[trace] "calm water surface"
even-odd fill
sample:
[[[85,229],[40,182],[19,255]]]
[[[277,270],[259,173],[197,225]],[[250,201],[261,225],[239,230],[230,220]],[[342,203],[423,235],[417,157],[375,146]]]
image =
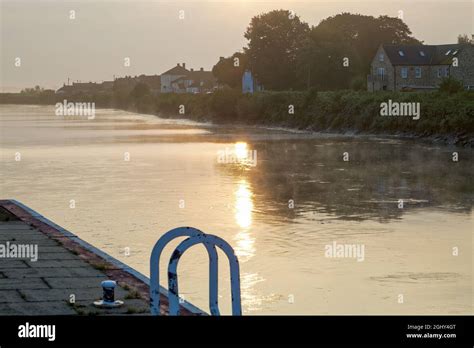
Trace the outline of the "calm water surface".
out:
[[[181,120],[167,120],[115,110],[99,110],[94,120],[55,116],[53,106],[25,106],[1,105],[0,110],[0,140],[1,148],[0,197],[17,199],[88,241],[147,275],[150,252],[157,239],[167,230],[180,226],[192,226],[223,237],[234,247],[240,259],[243,309],[245,314],[357,314],[472,313],[473,192],[473,154],[471,149],[445,147],[417,142],[358,137],[324,136],[276,130],[218,127]],[[208,261],[204,248],[195,247],[183,256],[179,267],[180,289],[186,299],[208,311]],[[334,242],[364,245],[364,260],[325,257],[325,246]],[[222,254],[220,269],[221,312],[230,313],[228,269]],[[227,150],[239,163],[223,163],[219,155]],[[257,150],[257,166],[250,165],[248,151]],[[165,250],[162,260],[168,260],[175,243]],[[459,152],[459,162],[452,162],[452,151]],[[343,161],[343,152],[348,152],[349,161]],[[453,256],[453,248],[458,248],[460,254]],[[21,161],[14,161],[17,153],[21,154]],[[403,295],[403,303],[398,303],[399,295]],[[405,203],[399,208],[399,199]]]

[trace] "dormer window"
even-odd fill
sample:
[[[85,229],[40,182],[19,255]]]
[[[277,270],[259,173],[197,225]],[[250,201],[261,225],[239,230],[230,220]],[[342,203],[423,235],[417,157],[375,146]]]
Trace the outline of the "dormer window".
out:
[[[421,51],[419,52],[420,56],[425,57],[425,55],[424,51]]]
[[[398,51],[398,52],[401,57],[404,57],[404,52],[401,50]]]

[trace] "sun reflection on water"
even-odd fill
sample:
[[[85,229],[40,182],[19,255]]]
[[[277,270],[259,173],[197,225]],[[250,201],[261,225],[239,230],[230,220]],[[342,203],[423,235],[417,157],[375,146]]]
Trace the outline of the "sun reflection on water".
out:
[[[252,215],[253,207],[252,194],[249,187],[248,183],[244,180],[239,182],[238,187],[235,193],[236,200],[235,207],[235,218],[238,225],[243,229],[247,229],[251,226],[252,222]]]
[[[254,245],[255,241],[249,229],[252,224],[253,203],[252,198],[252,193],[248,184],[245,180],[241,180],[238,185],[235,195],[235,218],[237,225],[241,228],[239,232],[235,237],[236,243],[236,252],[239,258],[244,262],[251,258],[255,253],[255,247]]]
[[[246,160],[248,157],[248,147],[247,143],[243,142],[237,142],[234,146],[234,153],[238,160],[243,161],[241,160]]]

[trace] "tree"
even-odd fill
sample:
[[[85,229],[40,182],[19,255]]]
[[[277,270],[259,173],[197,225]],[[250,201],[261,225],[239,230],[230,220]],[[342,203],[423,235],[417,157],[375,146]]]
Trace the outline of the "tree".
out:
[[[466,34],[462,34],[458,35],[458,36],[457,40],[459,44],[467,44],[471,43],[471,41],[468,35]]]
[[[315,87],[318,89],[328,89],[349,88],[349,83],[352,78],[360,68],[360,63],[354,47],[350,45],[350,42],[344,40],[340,35],[327,33],[325,29],[321,30],[314,30],[314,27],[308,37],[302,50],[298,58],[298,76],[305,84],[305,88]]]
[[[319,25],[312,28],[305,46],[299,66],[301,70],[299,76],[304,75],[306,71],[310,71],[310,82],[307,87],[314,86],[327,89],[349,88],[353,80],[364,78],[369,71],[371,62],[380,44],[422,44],[419,40],[413,37],[409,28],[401,19],[385,16],[375,17],[356,14],[344,13],[324,19]]]
[[[44,90],[44,88],[43,88],[38,85],[37,85],[33,88],[28,88],[22,89],[20,93],[22,94],[37,95],[41,94]]]
[[[231,57],[225,58],[221,57],[221,59],[214,66],[212,70],[213,75],[217,78],[218,82],[222,84],[225,84],[233,88],[237,88],[241,86],[242,76],[245,70],[248,66],[248,61],[246,53],[236,52]]]
[[[276,10],[253,17],[249,26],[244,35],[249,42],[245,52],[248,57],[249,66],[253,73],[260,83],[264,85],[266,89],[281,90],[300,87],[301,81],[297,80],[296,67],[297,57],[307,37],[309,30],[308,24],[301,21],[299,17],[286,10]]]
[[[136,99],[139,99],[145,96],[150,94],[150,90],[148,85],[140,82],[141,83],[136,84],[132,91],[130,92],[130,96]]]

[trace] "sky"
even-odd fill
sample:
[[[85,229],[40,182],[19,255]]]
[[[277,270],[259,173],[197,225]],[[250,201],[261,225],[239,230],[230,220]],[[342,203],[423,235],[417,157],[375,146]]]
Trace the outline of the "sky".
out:
[[[417,38],[428,44],[456,43],[458,34],[474,34],[474,0],[411,0],[407,1],[371,0],[322,1],[318,0],[296,1],[271,1],[229,0],[225,1],[101,0],[64,1],[56,0],[0,0],[1,37],[0,48],[0,92],[13,92],[36,85],[56,89],[68,81],[99,82],[127,75],[149,75],[160,74],[179,63],[186,63],[187,68],[210,70],[221,56],[229,56],[247,44],[243,34],[253,16],[275,9],[286,9],[294,11],[303,21],[315,26],[324,18],[343,12],[357,13],[374,16],[385,15],[396,17],[402,10],[404,20]]]

